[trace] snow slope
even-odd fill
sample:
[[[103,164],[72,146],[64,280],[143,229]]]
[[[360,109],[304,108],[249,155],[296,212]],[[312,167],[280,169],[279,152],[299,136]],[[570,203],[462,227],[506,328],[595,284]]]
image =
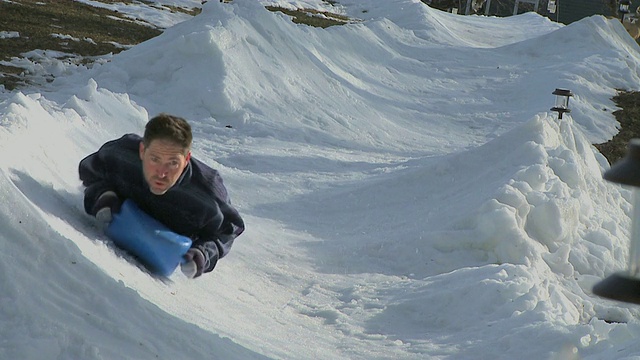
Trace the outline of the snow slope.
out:
[[[235,0],[229,4],[207,1],[200,16],[180,20],[164,13],[157,23],[175,23],[161,35],[88,68],[52,61],[57,79],[44,87],[0,92],[0,198],[5,205],[0,212],[0,358],[47,359],[548,359],[630,359],[639,356],[640,314],[637,307],[594,297],[591,287],[610,273],[626,269],[631,208],[629,190],[601,180],[608,163],[591,144],[606,141],[618,132],[611,98],[619,88],[637,90],[640,50],[618,21],[595,16],[564,27],[532,13],[506,18],[452,15],[429,8],[417,0],[346,0],[333,7],[321,1],[265,1]],[[194,125],[194,155],[219,170],[248,228],[214,272],[192,282],[177,274],[167,283],[150,277],[104,238],[82,209],[82,189],[77,176],[77,162],[106,141],[128,132],[141,132],[147,118],[164,111],[183,116]],[[315,7],[357,17],[359,22],[323,29],[293,24],[285,15],[264,10],[266,4]],[[560,120],[550,111],[555,87],[572,89],[571,114]]]

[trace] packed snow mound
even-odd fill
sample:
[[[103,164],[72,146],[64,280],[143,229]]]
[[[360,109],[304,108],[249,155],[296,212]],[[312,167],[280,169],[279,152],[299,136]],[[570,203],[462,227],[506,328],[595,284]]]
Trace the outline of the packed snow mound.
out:
[[[430,339],[439,339],[453,332],[460,339],[475,338],[473,334],[486,329],[487,323],[500,328],[512,328],[514,323],[526,320],[532,328],[518,330],[518,338],[539,337],[542,330],[546,339],[568,339],[554,325],[575,327],[599,319],[610,321],[628,321],[635,312],[614,312],[591,294],[593,284],[612,272],[624,270],[628,253],[628,221],[624,221],[629,210],[628,191],[602,180],[601,172],[608,167],[606,160],[588,141],[570,117],[559,120],[556,116],[538,115],[496,139],[470,151],[407,163],[403,169],[366,184],[355,183],[340,189],[301,197],[293,214],[304,214],[311,209],[316,216],[312,218],[284,213],[295,229],[311,233],[324,241],[307,245],[309,256],[314,258],[318,271],[330,274],[383,274],[405,280],[381,285],[360,285],[340,293],[356,293],[366,299],[377,299],[389,305],[376,313],[370,327],[408,343],[416,340],[409,328],[422,328]],[[480,345],[468,344],[451,353],[463,358],[477,352]],[[448,340],[433,340],[431,344],[447,355]],[[284,204],[275,204],[264,211],[275,215]],[[504,348],[493,351],[497,359],[505,356]],[[303,303],[303,310],[316,313]],[[525,358],[538,354],[522,352]],[[349,214],[358,214],[358,222]]]
[[[608,244],[605,239],[624,236],[626,229],[615,224],[624,216],[625,207],[620,208],[620,203],[628,194],[617,186],[603,182],[601,172],[609,165],[587,140],[570,118],[561,119],[539,115],[483,146],[461,153],[409,162],[404,168],[367,185],[355,184],[339,191],[310,197],[303,206],[311,206],[322,215],[323,222],[334,224],[333,228],[345,230],[338,235],[341,256],[335,257],[334,249],[327,250],[338,263],[347,263],[346,259],[356,253],[366,257],[362,262],[364,270],[351,265],[349,271],[369,271],[370,264],[378,264],[375,272],[388,272],[397,267],[396,275],[409,275],[420,278],[451,271],[460,265],[460,259],[467,259],[467,266],[510,263],[530,266],[542,261],[560,276],[571,276],[575,273],[600,276],[624,265],[614,260],[624,258],[625,243]],[[375,225],[365,220],[362,225],[353,224],[347,214],[356,213],[373,221],[382,207],[397,206]],[[371,237],[364,250],[356,239],[364,234]],[[408,263],[425,265],[403,270],[404,262],[398,264],[397,259],[405,259]],[[304,228],[312,227],[317,220],[300,218]],[[331,230],[323,238],[333,236]]]
[[[351,0],[346,0],[339,3],[347,6],[347,14],[356,19],[364,19],[369,21],[378,20],[382,22],[384,26],[389,26],[389,22],[396,24],[411,34],[434,45],[446,47],[481,48],[493,48],[540,36],[563,26],[562,24],[554,23],[547,18],[531,12],[515,16],[506,17],[463,16],[442,11],[431,7],[418,0],[408,0],[389,2],[365,3]],[[503,31],[506,27],[510,31]]]
[[[7,205],[0,213],[0,287],[4,296],[1,358],[117,358],[121,355],[141,359],[167,357],[242,359],[253,358],[322,359],[527,358],[564,359],[577,354],[586,359],[630,358],[638,352],[640,310],[592,296],[592,285],[612,272],[624,269],[628,255],[630,191],[601,179],[608,164],[591,144],[616,134],[612,98],[617,88],[636,88],[640,54],[618,21],[595,17],[564,27],[532,14],[506,19],[455,16],[416,6],[418,1],[358,1],[373,19],[320,30],[294,24],[282,14],[268,12],[252,0],[238,0],[228,5],[209,0],[202,14],[168,29],[165,33],[88,70],[58,63],[60,77],[44,88],[0,93],[0,196]],[[195,134],[194,156],[222,171],[233,201],[247,222],[247,230],[213,273],[194,281],[158,282],[108,244],[82,208],[82,188],[77,177],[77,162],[105,142],[129,132],[140,133],[147,119],[164,110],[190,119]],[[549,111],[555,87],[572,89],[571,112],[561,120]],[[430,39],[438,25],[444,41]],[[180,343],[192,351],[184,356]],[[475,36],[462,36],[473,27]]]
[[[205,124],[199,132],[227,136],[229,127],[241,131],[243,135],[260,138],[276,138],[355,148],[362,146],[443,153],[481,144],[507,130],[513,124],[549,108],[537,106],[547,102],[555,86],[569,88],[577,95],[570,100],[574,117],[593,143],[605,142],[618,132],[614,122],[601,120],[612,118],[611,90],[640,80],[632,65],[635,59],[624,55],[639,49],[619,22],[596,16],[564,28],[536,14],[525,14],[510,18],[463,17],[441,12],[419,4],[407,14],[421,13],[420,22],[424,28],[448,18],[455,30],[470,20],[485,32],[488,24],[508,22],[513,30],[526,29],[509,35],[509,41],[492,48],[464,47],[459,44],[440,45],[422,37],[399,19],[382,18],[368,22],[320,29],[296,25],[281,13],[272,13],[252,1],[241,1],[231,7],[210,1],[200,15],[166,30],[162,35],[124,52],[114,59],[76,77],[58,79],[52,86],[65,88],[64,84],[95,81],[99,88],[125,94],[152,114],[170,109],[178,113],[192,113]],[[453,131],[467,137],[467,144],[450,144],[439,135]],[[569,61],[558,61],[565,54],[580,54]],[[600,79],[597,84],[586,80],[583,74]],[[481,37],[494,40],[497,36],[488,32]],[[442,30],[428,30],[440,39]],[[530,85],[526,89],[518,88],[523,81]],[[592,53],[594,48],[606,49],[601,53]],[[277,105],[283,101],[289,104],[285,109]],[[469,134],[468,127],[479,130]],[[186,98],[174,94],[190,94]],[[529,29],[535,24],[538,31]]]

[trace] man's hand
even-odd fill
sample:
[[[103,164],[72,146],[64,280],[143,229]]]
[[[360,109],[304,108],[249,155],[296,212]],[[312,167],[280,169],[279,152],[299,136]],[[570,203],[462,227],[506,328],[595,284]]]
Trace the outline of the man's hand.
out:
[[[112,191],[107,191],[99,196],[93,208],[96,219],[100,222],[106,224],[111,222],[113,214],[119,212],[122,203],[116,193]]]
[[[185,262],[181,264],[181,271],[189,278],[196,278],[202,275],[204,269],[205,261],[205,255],[200,249],[196,248],[190,248],[184,256]]]

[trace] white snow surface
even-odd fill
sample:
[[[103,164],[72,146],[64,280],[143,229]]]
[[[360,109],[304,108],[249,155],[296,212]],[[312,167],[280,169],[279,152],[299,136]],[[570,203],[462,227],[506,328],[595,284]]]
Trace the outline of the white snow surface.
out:
[[[0,359],[636,359],[640,358],[640,307],[595,297],[591,286],[613,273],[627,269],[632,191],[601,179],[609,164],[592,144],[610,140],[618,131],[613,100],[616,89],[639,90],[640,49],[617,20],[594,16],[564,27],[532,12],[508,18],[454,15],[430,8],[416,0],[343,0],[333,6],[319,0],[291,1],[235,0],[231,3],[207,2],[196,17],[129,7],[132,14],[156,24],[173,23],[159,36],[87,68],[54,58],[32,69],[56,76],[54,82],[0,94]],[[246,220],[247,230],[213,272],[192,281],[175,272],[170,281],[156,280],[106,240],[83,210],[83,192],[77,173],[78,162],[105,142],[130,132],[141,133],[147,120],[162,111],[186,117],[194,126],[194,155],[221,172],[234,203]],[[323,29],[293,24],[285,14],[266,11],[264,5],[316,7],[357,18],[351,24]],[[571,89],[570,112],[560,120],[552,110],[555,88]],[[157,3],[200,7],[199,0]]]

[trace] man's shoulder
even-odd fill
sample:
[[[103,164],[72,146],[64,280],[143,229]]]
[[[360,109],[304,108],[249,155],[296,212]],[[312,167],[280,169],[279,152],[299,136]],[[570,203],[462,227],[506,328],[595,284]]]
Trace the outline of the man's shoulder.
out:
[[[214,169],[202,161],[198,159],[195,157],[191,157],[190,161],[192,166],[195,171],[201,174],[201,176],[206,177],[212,177],[219,176],[219,175],[218,171]]]
[[[192,177],[191,181],[203,187],[205,191],[225,201],[227,200],[228,195],[221,176],[219,172],[198,159],[191,157]]]
[[[221,181],[219,172],[196,158],[193,157],[190,159],[192,175],[191,173],[192,182],[193,181],[208,188],[213,188],[218,181]]]
[[[124,135],[117,139],[112,140],[106,143],[105,142],[105,146],[110,145],[115,147],[130,148],[138,149],[139,144],[142,140],[142,137],[136,134],[130,133]]]
[[[139,135],[133,134],[126,134],[121,137],[107,142],[101,147],[100,152],[103,156],[107,156],[111,154],[118,154],[130,152],[138,153],[139,145],[142,139]]]
[[[120,164],[122,165],[127,164],[136,165],[139,161],[139,145],[142,138],[135,134],[126,134],[119,138],[109,141],[102,146],[98,152],[100,158],[108,164]]]

